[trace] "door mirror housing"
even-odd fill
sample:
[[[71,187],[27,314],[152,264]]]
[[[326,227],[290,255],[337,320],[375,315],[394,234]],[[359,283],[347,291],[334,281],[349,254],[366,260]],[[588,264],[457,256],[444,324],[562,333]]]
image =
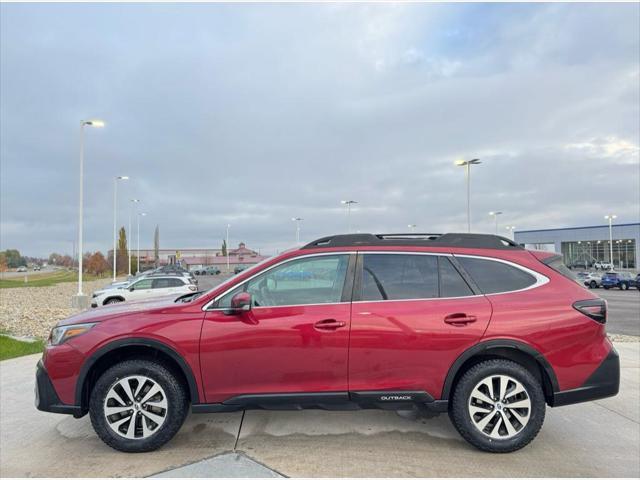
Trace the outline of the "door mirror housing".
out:
[[[231,297],[230,308],[224,311],[225,314],[230,315],[237,315],[251,310],[252,299],[250,294],[247,292],[240,292]]]
[[[131,286],[127,289],[131,292],[133,292],[135,289],[135,287],[133,286]]]

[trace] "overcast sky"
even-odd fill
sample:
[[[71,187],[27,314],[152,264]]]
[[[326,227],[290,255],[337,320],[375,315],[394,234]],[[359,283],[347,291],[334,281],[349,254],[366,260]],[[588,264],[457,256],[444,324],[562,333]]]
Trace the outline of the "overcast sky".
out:
[[[106,120],[106,128],[85,130],[85,250],[111,248],[114,175],[129,175],[132,180],[119,186],[119,225],[127,225],[129,198],[142,198],[141,245],[149,248],[155,225],[159,223],[163,248],[219,247],[229,222],[231,245],[242,241],[266,254],[292,246],[296,238],[292,216],[303,217],[301,241],[347,231],[347,216],[341,198],[359,201],[352,213],[353,230],[374,232],[406,231],[409,223],[428,233],[466,230],[464,170],[453,165],[457,158],[481,158],[482,164],[472,170],[473,230],[493,232],[489,210],[502,210],[500,234],[507,223],[524,229],[603,224],[606,212],[616,212],[620,223],[640,221],[640,8],[638,4],[262,5],[81,5],[2,5],[0,58],[1,248],[17,248],[29,256],[71,251],[77,233],[79,120],[94,117]]]

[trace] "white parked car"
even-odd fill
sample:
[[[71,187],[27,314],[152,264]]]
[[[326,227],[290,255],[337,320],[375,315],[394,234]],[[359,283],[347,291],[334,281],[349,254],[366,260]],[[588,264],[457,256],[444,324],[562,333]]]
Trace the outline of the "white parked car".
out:
[[[592,272],[588,272],[581,280],[584,285],[589,288],[599,288],[601,285],[602,277],[603,273]]]
[[[189,278],[177,275],[167,275],[165,276],[155,275],[134,280],[127,285],[116,288],[105,289],[94,292],[91,304],[93,308],[104,305],[130,301],[144,300],[162,296],[173,295],[177,297],[186,294],[195,292],[198,288],[190,282]]]

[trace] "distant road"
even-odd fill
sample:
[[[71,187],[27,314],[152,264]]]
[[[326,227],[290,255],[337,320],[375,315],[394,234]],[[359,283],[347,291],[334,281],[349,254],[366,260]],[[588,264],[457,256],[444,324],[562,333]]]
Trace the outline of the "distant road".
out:
[[[27,276],[36,275],[46,273],[50,273],[56,270],[53,266],[48,266],[43,268],[39,271],[33,271],[32,269],[28,269],[27,272],[17,272],[13,271],[7,272],[0,272],[0,279],[13,279],[22,277]]]

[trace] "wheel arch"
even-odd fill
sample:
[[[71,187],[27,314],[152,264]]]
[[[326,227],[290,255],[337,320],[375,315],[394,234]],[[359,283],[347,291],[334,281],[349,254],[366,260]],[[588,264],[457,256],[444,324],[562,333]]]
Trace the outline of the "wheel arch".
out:
[[[557,378],[553,369],[543,355],[531,346],[519,341],[508,339],[496,339],[479,343],[468,349],[459,356],[450,368],[444,382],[441,399],[449,400],[453,389],[462,374],[474,365],[488,359],[499,358],[511,360],[523,366],[536,376],[541,382],[547,403],[552,403],[554,394],[559,391]]]
[[[187,388],[190,401],[194,404],[199,402],[198,386],[191,368],[181,356],[171,347],[161,341],[145,338],[127,338],[114,341],[102,347],[92,354],[82,367],[76,384],[75,397],[75,403],[86,413],[88,408],[90,391],[100,374],[116,362],[131,358],[147,358],[160,359],[178,375]]]
[[[117,299],[123,302],[127,300],[122,296],[120,295],[112,295],[107,297],[102,301],[102,305],[106,305],[108,301],[113,299]]]

